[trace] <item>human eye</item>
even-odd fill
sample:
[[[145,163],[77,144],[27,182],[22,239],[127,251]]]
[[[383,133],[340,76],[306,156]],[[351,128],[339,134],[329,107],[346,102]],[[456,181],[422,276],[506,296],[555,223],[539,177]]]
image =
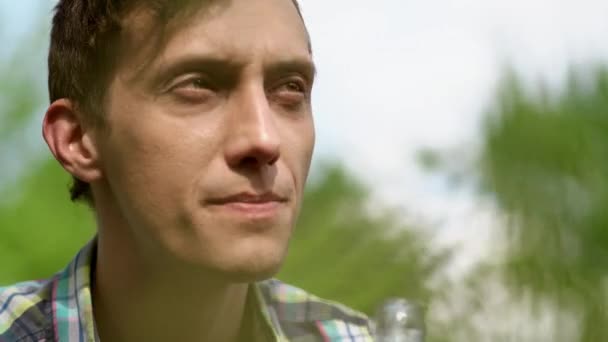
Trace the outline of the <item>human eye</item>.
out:
[[[280,104],[288,107],[292,107],[300,105],[308,99],[309,90],[307,85],[305,81],[297,77],[286,79],[278,83],[271,91],[271,96],[273,100]]]
[[[170,92],[176,96],[180,100],[191,103],[198,103],[206,101],[215,94],[216,90],[212,83],[208,79],[201,75],[188,75],[177,78],[170,88]]]

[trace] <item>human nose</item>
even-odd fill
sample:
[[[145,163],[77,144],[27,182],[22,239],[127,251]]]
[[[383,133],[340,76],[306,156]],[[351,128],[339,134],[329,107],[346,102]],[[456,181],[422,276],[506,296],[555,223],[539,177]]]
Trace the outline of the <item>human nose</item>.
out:
[[[251,86],[236,96],[228,129],[228,142],[225,152],[227,162],[231,167],[250,166],[260,167],[266,165],[273,165],[280,158],[280,140],[274,117],[263,86]]]

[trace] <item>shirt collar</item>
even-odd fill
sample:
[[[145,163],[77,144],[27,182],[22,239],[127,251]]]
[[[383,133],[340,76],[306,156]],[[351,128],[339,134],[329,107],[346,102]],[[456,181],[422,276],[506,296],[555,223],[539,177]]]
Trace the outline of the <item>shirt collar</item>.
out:
[[[72,261],[54,280],[52,288],[52,300],[53,324],[55,339],[60,342],[93,342],[97,341],[93,315],[92,299],[90,282],[91,278],[91,267],[96,247],[96,240],[93,240],[82,249],[80,251]]]

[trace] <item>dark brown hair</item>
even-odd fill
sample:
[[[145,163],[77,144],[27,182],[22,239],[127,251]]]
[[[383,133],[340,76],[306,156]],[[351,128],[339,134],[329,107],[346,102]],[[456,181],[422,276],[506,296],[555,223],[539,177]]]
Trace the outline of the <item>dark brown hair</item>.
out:
[[[109,79],[119,57],[119,41],[124,19],[135,8],[144,8],[152,11],[160,25],[165,25],[190,5],[201,5],[215,1],[230,1],[223,0],[60,0],[56,6],[52,26],[48,63],[49,73],[48,80],[49,94],[51,103],[59,99],[67,98],[73,101],[83,116],[85,123],[98,126],[103,125],[103,101]],[[89,184],[74,177],[70,190],[71,201],[83,200],[92,206],[93,198]],[[297,0],[292,0],[301,18],[302,17]]]

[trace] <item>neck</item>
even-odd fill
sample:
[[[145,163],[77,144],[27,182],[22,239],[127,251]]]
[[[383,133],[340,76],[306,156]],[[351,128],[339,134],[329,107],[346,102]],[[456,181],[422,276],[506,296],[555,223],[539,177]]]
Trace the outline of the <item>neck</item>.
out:
[[[172,264],[165,264],[157,260],[152,263],[140,256],[129,239],[100,228],[96,263],[95,276],[93,283],[93,309],[98,333],[102,341],[233,341],[237,339],[244,314],[248,285],[231,283],[190,268]]]

